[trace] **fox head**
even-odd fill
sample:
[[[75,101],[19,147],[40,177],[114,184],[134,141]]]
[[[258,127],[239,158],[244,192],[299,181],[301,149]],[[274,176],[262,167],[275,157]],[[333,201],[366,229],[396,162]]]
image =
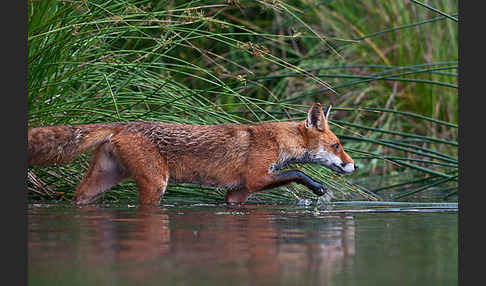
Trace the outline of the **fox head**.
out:
[[[328,118],[331,110],[331,106],[328,106],[324,111],[320,103],[315,103],[308,111],[307,119],[303,123],[305,127],[305,131],[307,140],[306,145],[306,151],[308,159],[311,163],[319,164],[339,173],[345,174],[349,174],[355,171],[357,167],[354,163],[353,159],[345,152],[338,138],[330,129],[328,123]]]

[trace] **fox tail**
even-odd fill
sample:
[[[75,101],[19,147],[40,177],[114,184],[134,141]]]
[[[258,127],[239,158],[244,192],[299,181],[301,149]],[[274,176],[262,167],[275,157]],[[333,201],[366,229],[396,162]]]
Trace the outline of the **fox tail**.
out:
[[[81,154],[95,149],[102,144],[108,141],[116,132],[116,125],[110,124],[92,124],[88,125],[76,125],[78,126],[63,125],[47,126],[35,128],[28,130],[28,166],[41,165],[54,165],[67,164]]]

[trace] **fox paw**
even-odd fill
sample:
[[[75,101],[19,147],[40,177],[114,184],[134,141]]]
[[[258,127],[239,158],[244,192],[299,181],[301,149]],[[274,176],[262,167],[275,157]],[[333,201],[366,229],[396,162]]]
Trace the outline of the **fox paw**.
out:
[[[320,187],[319,188],[315,188],[312,190],[314,194],[318,196],[322,196],[322,195],[326,194],[326,193],[328,189],[327,187],[321,184],[320,183]]]

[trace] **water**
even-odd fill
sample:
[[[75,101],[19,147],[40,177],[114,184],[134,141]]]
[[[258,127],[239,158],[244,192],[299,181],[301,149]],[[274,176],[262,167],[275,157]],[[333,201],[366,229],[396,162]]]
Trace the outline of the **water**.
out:
[[[141,208],[129,206],[95,206],[76,208],[66,205],[28,205],[28,285],[284,285],[458,285],[458,229],[457,204],[394,204],[334,203],[316,210],[315,205],[248,205],[241,207],[227,207],[223,205],[168,205],[157,208]]]

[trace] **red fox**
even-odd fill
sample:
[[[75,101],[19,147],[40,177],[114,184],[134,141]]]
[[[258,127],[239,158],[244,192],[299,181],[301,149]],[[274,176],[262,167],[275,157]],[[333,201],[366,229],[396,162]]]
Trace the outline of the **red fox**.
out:
[[[348,174],[354,172],[357,168],[352,159],[343,149],[338,137],[329,129],[328,121],[331,105],[324,110],[320,103],[315,103],[309,110],[306,120],[295,122],[269,122],[250,125],[229,124],[209,125],[198,125],[140,121],[135,122],[76,125],[61,125],[33,128],[28,131],[28,166],[66,164],[82,153],[94,151],[88,171],[74,192],[74,203],[78,205],[94,203],[107,189],[130,177],[137,183],[139,194],[139,204],[158,205],[168,183],[190,183],[227,189],[225,199],[226,203],[244,203],[252,193],[277,187],[294,182],[306,186],[318,196],[325,194],[327,187],[311,178],[303,172],[298,170],[278,171],[290,163],[313,163],[325,166],[339,173]]]

